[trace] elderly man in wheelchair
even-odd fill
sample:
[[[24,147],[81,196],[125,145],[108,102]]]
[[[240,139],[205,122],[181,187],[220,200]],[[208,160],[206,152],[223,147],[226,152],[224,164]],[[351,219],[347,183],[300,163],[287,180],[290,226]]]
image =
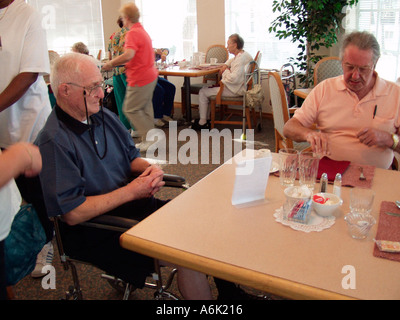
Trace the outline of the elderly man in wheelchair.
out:
[[[82,224],[104,214],[133,219],[140,221],[166,203],[153,197],[164,184],[163,170],[141,158],[140,154],[128,132],[115,115],[99,106],[104,94],[104,84],[102,76],[93,59],[88,56],[72,53],[60,58],[53,67],[51,78],[51,85],[57,99],[57,103],[36,141],[43,158],[43,167],[40,178],[43,197],[49,217],[61,216],[60,229],[64,239],[64,248],[74,258],[88,262],[138,288],[143,287],[145,278],[154,271],[154,259],[123,249],[119,244],[120,232],[90,228]],[[177,266],[178,272],[178,286],[184,299],[211,299],[212,295],[206,275]],[[134,180],[129,180],[132,174],[138,175]]]

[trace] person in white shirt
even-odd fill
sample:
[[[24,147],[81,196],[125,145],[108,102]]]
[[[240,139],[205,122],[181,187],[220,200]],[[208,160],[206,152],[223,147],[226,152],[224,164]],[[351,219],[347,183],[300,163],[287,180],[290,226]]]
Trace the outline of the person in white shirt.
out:
[[[0,83],[0,147],[4,149],[19,141],[33,142],[46,121],[51,109],[48,91],[43,75],[50,73],[50,68],[45,31],[42,27],[40,14],[23,0],[0,0],[0,68],[1,72]]]
[[[3,153],[0,151],[0,232],[0,300],[6,299],[6,276],[4,262],[4,241],[9,234],[14,217],[20,209],[21,201],[21,196],[14,179],[21,174],[25,174],[25,176],[30,177],[37,175],[40,171],[42,166],[41,156],[38,147],[31,144],[22,142],[14,144]]]
[[[50,73],[50,64],[45,31],[42,26],[40,14],[23,0],[0,0],[0,68],[1,72],[0,83],[0,148],[6,149],[18,142],[33,142],[44,125],[51,111],[48,89],[43,76]],[[39,261],[32,275],[45,276],[41,271],[43,263]],[[53,248],[50,241],[43,250],[49,251],[51,256]]]
[[[245,68],[246,64],[253,60],[252,56],[247,52],[243,50],[244,46],[244,40],[237,34],[232,34],[227,41],[227,48],[230,53],[234,55],[234,58],[229,59],[223,66],[219,72],[222,77],[221,81],[224,85],[224,90],[222,94],[223,96],[228,97],[242,96],[245,92],[244,78]],[[218,93],[220,88],[216,86],[202,88],[199,93],[199,110],[200,120],[195,120],[191,127],[191,128],[197,130],[210,128],[208,121],[210,118],[210,114],[209,97],[214,96]]]

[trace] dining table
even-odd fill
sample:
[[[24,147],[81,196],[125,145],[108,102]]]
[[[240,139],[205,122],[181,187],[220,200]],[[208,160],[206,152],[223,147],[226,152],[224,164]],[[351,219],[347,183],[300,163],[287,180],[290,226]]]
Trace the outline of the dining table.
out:
[[[392,202],[400,198],[400,194],[396,186],[400,180],[400,172],[375,168],[369,168],[366,181],[361,181],[376,192],[371,214],[377,221],[366,238],[362,240],[354,239],[350,236],[344,216],[349,212],[350,186],[343,185],[341,189],[342,204],[330,218],[319,218],[317,225],[290,223],[282,219],[281,212],[285,201],[284,188],[281,184],[277,172],[278,155],[273,152],[270,173],[265,176],[259,176],[255,179],[267,179],[264,200],[246,205],[233,205],[232,196],[237,174],[238,156],[246,153],[246,149],[237,154],[144,220],[123,234],[120,239],[121,247],[158,259],[199,271],[206,274],[288,299],[371,299],[395,300],[400,299],[400,261],[379,257],[374,254],[376,245],[374,241],[380,220],[387,217],[381,211],[381,203]],[[400,234],[400,217],[392,217],[391,225],[398,224]],[[333,185],[329,184],[327,192],[332,192]]]
[[[297,96],[303,99],[306,99],[309,93],[311,92],[312,88],[298,88],[300,89],[295,89],[293,93]]]
[[[191,110],[191,95],[190,90],[191,82],[191,78],[196,77],[202,77],[206,75],[214,74],[218,73],[220,68],[221,68],[222,64],[213,65],[207,64],[203,66],[191,67],[182,67],[173,65],[165,67],[159,69],[159,76],[169,77],[167,76],[184,77],[184,83],[186,103],[187,104],[186,109],[186,113],[185,117],[188,124],[192,121]]]

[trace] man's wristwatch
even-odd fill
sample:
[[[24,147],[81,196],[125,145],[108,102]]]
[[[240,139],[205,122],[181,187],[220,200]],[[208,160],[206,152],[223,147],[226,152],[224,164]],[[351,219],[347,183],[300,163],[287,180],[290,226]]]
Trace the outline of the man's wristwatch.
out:
[[[399,136],[396,134],[392,134],[393,144],[391,148],[393,150],[395,150],[397,147],[399,143]]]

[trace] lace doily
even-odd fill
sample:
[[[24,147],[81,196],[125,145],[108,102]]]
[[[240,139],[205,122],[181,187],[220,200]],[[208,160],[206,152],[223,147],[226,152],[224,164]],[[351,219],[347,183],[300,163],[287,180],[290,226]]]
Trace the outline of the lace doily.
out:
[[[323,230],[331,227],[335,222],[335,216],[326,217],[322,217],[317,214],[312,210],[309,218],[308,224],[303,224],[288,220],[284,219],[283,210],[283,206],[275,211],[274,216],[276,221],[282,224],[290,227],[295,230],[304,232],[308,233],[314,231],[319,232]]]

